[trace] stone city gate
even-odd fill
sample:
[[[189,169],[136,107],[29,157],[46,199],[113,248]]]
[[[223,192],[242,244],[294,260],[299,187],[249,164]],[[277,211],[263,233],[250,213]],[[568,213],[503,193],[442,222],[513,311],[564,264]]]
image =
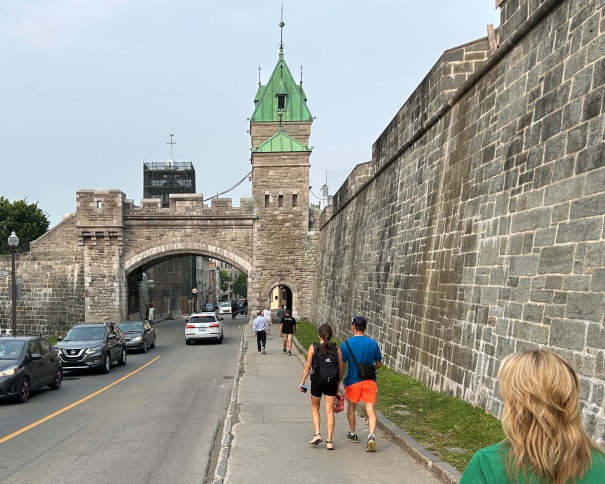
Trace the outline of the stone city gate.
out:
[[[119,190],[79,190],[76,197],[76,211],[32,244],[30,252],[19,255],[18,269],[26,282],[18,308],[18,331],[60,333],[76,321],[125,320],[128,315],[128,280],[162,260],[181,255],[203,255],[228,262],[248,275],[248,300],[251,311],[268,305],[271,290],[280,285],[290,290],[292,313],[299,317],[309,315],[318,235],[309,221],[319,217],[309,206],[309,173],[311,149],[308,145],[313,118],[306,105],[306,96],[301,84],[295,82],[285,61],[282,44],[277,64],[267,84],[259,86],[254,101],[254,111],[250,119],[252,198],[241,200],[239,207],[233,207],[230,199],[213,199],[206,205],[201,194],[171,194],[168,207],[161,207],[161,199],[144,199],[138,207]],[[7,292],[0,295],[0,315],[8,315],[11,308]]]

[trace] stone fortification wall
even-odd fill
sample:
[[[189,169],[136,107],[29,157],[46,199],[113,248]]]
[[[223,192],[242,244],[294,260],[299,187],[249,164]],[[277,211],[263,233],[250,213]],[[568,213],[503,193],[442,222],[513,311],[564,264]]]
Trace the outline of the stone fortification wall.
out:
[[[58,335],[64,334],[74,322],[84,321],[84,271],[82,255],[78,249],[73,252],[60,251],[50,252],[31,251],[28,253],[18,254],[16,260],[16,275],[24,280],[21,286],[21,295],[17,302],[17,325],[19,333]],[[12,311],[10,293],[11,278],[7,276],[0,285],[0,333],[6,333],[12,326]],[[10,267],[10,256],[0,259],[0,267]]]
[[[502,407],[495,380],[503,356],[515,351],[546,346],[565,357],[580,372],[585,424],[593,437],[601,440],[605,429],[605,330],[602,325],[605,313],[605,114],[605,16],[602,2],[507,0],[502,13],[501,43],[497,51],[484,61],[475,58],[487,44],[482,40],[446,53],[374,144],[372,162],[359,167],[334,197],[332,209],[325,213],[321,233],[312,317],[316,322],[331,321],[340,339],[349,335],[349,318],[359,312],[369,317],[369,334],[378,340],[390,367],[418,378],[430,387],[465,399],[499,416]],[[454,69],[451,52],[472,54],[475,71],[443,105],[444,73]]]
[[[30,251],[16,255],[16,275],[24,280],[20,288],[20,297],[17,301],[17,326],[20,333],[64,334],[73,323],[84,320],[84,261],[78,245],[79,240],[75,214],[71,214],[41,237],[31,243]],[[12,328],[12,310],[10,294],[11,276],[0,280],[0,332],[4,333]],[[10,270],[11,260],[10,256],[0,258],[0,268]]]
[[[74,213],[66,217],[58,224],[52,228],[39,238],[30,244],[30,251],[35,252],[55,251],[53,252],[64,251],[71,252],[78,249],[79,234],[77,224],[76,214]]]

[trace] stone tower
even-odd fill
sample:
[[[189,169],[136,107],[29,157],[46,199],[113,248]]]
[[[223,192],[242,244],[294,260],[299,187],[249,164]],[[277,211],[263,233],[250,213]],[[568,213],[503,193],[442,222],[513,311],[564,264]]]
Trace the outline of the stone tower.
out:
[[[272,290],[278,286],[282,289],[280,293],[286,294],[287,307],[297,316],[308,316],[311,290],[310,273],[314,265],[308,261],[309,199],[309,160],[312,149],[308,146],[313,118],[307,106],[301,78],[300,84],[295,81],[285,61],[282,41],[279,50],[279,59],[266,85],[260,84],[254,101],[255,108],[250,120],[252,179],[252,194],[257,217],[254,229],[254,270],[249,287],[249,299],[260,307],[270,304]]]

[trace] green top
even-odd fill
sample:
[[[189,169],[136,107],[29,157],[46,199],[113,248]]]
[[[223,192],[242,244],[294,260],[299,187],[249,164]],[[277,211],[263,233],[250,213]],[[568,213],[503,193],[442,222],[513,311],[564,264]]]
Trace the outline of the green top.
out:
[[[279,58],[274,70],[266,85],[260,85],[255,98],[255,109],[253,114],[250,119],[251,122],[271,122],[312,121],[312,116],[306,104],[306,96],[302,88],[302,84],[298,85],[295,81],[284,59],[283,48],[280,48]]]
[[[258,153],[290,152],[312,151],[309,147],[292,138],[287,135],[280,129],[277,133],[254,149],[253,152]]]
[[[462,484],[510,484],[506,472],[506,461],[508,444],[504,443],[500,443],[495,445],[481,449],[474,454],[466,468],[459,483]],[[605,455],[592,448],[592,465],[588,472],[580,479],[576,479],[576,484],[602,484],[605,479]],[[530,473],[528,482],[521,473],[514,482],[517,484],[540,484],[540,480],[534,475]]]

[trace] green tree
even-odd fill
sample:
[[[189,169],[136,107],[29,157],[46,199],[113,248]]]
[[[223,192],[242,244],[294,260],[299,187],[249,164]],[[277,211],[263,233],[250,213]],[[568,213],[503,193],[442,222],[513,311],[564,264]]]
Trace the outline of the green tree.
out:
[[[247,277],[245,273],[240,273],[237,277],[233,285],[233,289],[236,294],[243,298],[247,298]]]
[[[231,281],[231,277],[229,276],[228,272],[224,270],[220,270],[219,274],[220,280],[220,288],[222,293],[226,292],[229,288],[229,286]]]
[[[0,197],[0,253],[8,253],[9,249],[7,240],[13,230],[19,238],[18,252],[25,252],[29,250],[30,243],[40,237],[48,230],[49,224],[48,215],[39,208],[36,203],[30,203],[25,199],[11,202],[4,197]]]

